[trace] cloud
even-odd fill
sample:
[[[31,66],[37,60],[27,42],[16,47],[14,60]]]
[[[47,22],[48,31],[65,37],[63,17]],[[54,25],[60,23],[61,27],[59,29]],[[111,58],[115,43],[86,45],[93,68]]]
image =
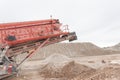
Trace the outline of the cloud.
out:
[[[120,24],[120,1],[118,0],[58,0],[35,0],[0,0],[0,23],[7,22],[25,21],[32,20],[45,19],[50,18],[50,15],[53,15],[54,18],[59,18],[62,23],[67,24],[70,26],[71,31],[76,31],[79,38],[78,42],[79,41],[89,41],[97,44],[100,46],[104,46],[116,44],[120,39],[118,35],[120,35],[120,28],[119,30]]]

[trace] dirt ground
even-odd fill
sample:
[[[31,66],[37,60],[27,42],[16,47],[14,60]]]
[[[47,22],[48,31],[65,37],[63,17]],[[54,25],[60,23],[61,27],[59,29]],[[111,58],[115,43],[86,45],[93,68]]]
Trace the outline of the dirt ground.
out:
[[[63,44],[57,44],[53,45],[54,47],[49,46],[43,49],[36,55],[29,59],[21,65],[17,76],[8,80],[120,80],[120,56],[119,52],[110,51],[107,51],[94,45],[90,43],[86,43],[76,44],[78,43],[72,44],[65,44],[61,43]],[[20,58],[19,60],[22,58],[20,57],[18,58]],[[43,51],[43,55],[42,53]],[[46,51],[46,55],[45,53]],[[63,51],[60,51],[61,50]]]

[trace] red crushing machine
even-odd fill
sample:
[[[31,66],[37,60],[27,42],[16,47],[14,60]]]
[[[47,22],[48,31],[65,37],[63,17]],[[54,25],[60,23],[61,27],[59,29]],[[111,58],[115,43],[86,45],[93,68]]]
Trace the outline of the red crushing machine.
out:
[[[56,43],[67,40],[72,41],[77,39],[76,33],[74,32],[69,32],[68,26],[67,25],[63,26],[59,21],[58,19],[48,19],[46,20],[30,21],[22,22],[6,23],[0,24],[0,79],[4,78],[4,76],[12,75],[12,74],[17,72],[17,67],[28,58],[33,54],[37,52],[37,50],[38,50],[43,47],[48,45]],[[18,64],[16,64],[14,59],[13,57],[18,55],[22,53],[26,53],[27,51],[28,55]]]

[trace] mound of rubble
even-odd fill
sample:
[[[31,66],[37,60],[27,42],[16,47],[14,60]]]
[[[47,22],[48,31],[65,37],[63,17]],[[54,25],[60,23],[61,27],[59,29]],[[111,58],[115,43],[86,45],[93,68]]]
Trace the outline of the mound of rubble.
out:
[[[63,79],[64,78],[69,79],[73,79],[73,78],[78,76],[79,75],[85,76],[87,73],[87,75],[91,75],[92,72],[95,72],[95,70],[91,68],[84,65],[79,64],[65,56],[56,54],[54,55],[53,55],[47,58],[44,62],[47,62],[47,64],[41,68],[39,73],[41,73],[39,74],[43,76],[41,77],[48,78],[62,78]]]
[[[97,72],[93,72],[92,75],[89,76],[88,74],[87,77],[83,78],[82,79],[80,74],[78,77],[74,78],[74,80],[120,80],[120,65],[110,65],[108,66],[107,66],[103,68],[103,67],[97,70],[95,71]]]
[[[110,66],[109,64],[109,66],[102,69],[98,70],[97,71],[94,75],[89,78],[92,78],[88,80],[90,80],[92,79],[93,80],[120,80],[120,65],[112,65]]]
[[[104,50],[104,49],[97,46],[91,43],[85,42],[87,43],[60,43],[47,46],[42,48],[38,53],[31,57],[33,58],[29,59],[29,60],[44,59],[49,56],[55,53],[56,53],[60,54],[65,55],[72,58],[73,57],[89,56],[103,55],[114,54],[117,52],[113,52],[106,50]]]
[[[117,44],[113,46],[108,47],[104,47],[105,50],[117,51],[119,54],[120,50],[120,43]]]

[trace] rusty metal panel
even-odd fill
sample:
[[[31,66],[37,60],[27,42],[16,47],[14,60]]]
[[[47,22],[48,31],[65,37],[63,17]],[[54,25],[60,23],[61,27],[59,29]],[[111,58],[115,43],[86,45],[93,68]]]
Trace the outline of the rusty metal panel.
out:
[[[10,45],[14,45],[19,44],[25,42],[36,40],[44,39],[46,38],[58,36],[62,34],[65,34],[65,32],[62,32],[60,28],[61,24],[58,19],[49,19],[51,20],[46,20],[34,21],[24,22],[8,23],[0,24],[0,44],[6,43]]]

